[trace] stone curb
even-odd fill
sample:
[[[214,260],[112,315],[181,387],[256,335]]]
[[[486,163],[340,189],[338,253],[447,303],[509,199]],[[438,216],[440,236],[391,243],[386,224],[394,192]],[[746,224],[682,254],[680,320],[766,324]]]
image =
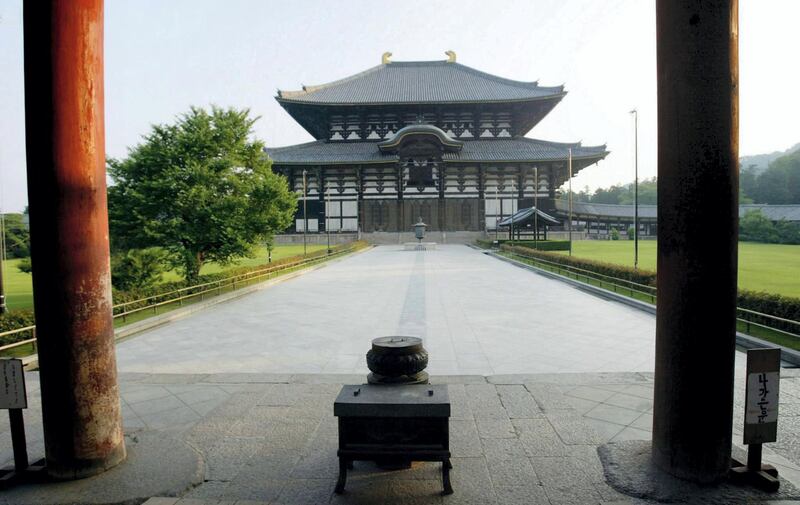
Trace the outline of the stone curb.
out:
[[[609,300],[618,302],[639,310],[655,315],[657,310],[655,305],[630,298],[620,294],[573,279],[508,258],[491,251],[483,250],[485,254],[510,264],[533,272],[548,278],[567,283],[578,289]],[[741,332],[736,332],[736,344],[746,349],[770,347],[779,347],[781,351],[781,359],[796,366],[800,366],[800,352]]]
[[[338,258],[333,259],[274,278],[259,282],[253,285],[235,290],[229,293],[218,295],[201,302],[189,305],[184,308],[170,311],[164,314],[151,317],[138,322],[127,325],[115,330],[115,342],[119,343],[147,330],[170,323],[218,304],[224,303],[297,277],[360,253],[370,250],[373,246],[369,246]],[[26,358],[24,365],[27,370],[38,368],[38,356],[34,355]]]

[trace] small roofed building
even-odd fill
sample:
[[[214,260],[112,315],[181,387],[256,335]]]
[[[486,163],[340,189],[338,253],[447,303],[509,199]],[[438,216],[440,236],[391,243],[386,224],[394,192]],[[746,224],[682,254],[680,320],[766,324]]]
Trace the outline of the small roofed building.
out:
[[[541,86],[536,82],[523,82],[502,78],[456,63],[456,54],[449,50],[447,61],[393,62],[385,52],[380,65],[346,78],[318,86],[305,86],[299,91],[279,91],[276,100],[315,139],[309,143],[266,149],[275,171],[286,176],[292,189],[306,202],[300,206],[290,233],[315,232],[363,232],[377,242],[388,233],[409,233],[419,218],[429,225],[428,232],[435,241],[469,241],[495,229],[499,221],[521,208],[532,206],[536,195],[540,209],[547,212],[555,209],[555,190],[568,179],[568,159],[571,151],[573,176],[608,155],[605,145],[590,146],[533,139],[526,136],[567,94],[562,86]]]
[[[520,209],[511,215],[500,220],[498,224],[499,228],[507,230],[509,235],[509,239],[516,237],[517,239],[533,237],[535,239],[540,239],[547,240],[547,231],[550,226],[561,226],[562,222],[555,217],[540,210],[535,207],[528,207]]]

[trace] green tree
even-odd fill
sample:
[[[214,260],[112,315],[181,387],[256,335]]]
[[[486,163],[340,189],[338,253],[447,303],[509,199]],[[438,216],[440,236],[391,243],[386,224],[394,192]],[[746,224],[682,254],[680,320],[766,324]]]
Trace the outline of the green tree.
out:
[[[757,166],[752,164],[745,167],[740,167],[740,203],[753,203],[754,199],[753,198],[757,191],[757,181],[758,177],[757,172]]]
[[[759,210],[750,210],[740,219],[739,228],[739,240],[744,241],[775,243],[779,241],[779,235],[773,223]]]
[[[17,268],[20,272],[30,274],[32,273],[32,264],[30,258],[24,258],[20,260],[17,264]]]
[[[125,252],[112,255],[111,262],[112,285],[117,289],[125,291],[133,289],[143,289],[153,287],[161,281],[163,269],[163,255],[158,248],[149,249],[132,249]]]
[[[746,169],[741,172],[740,183],[746,196],[758,203],[771,204],[795,204],[800,203],[800,150],[782,156],[771,162],[767,169],[758,175],[751,169]]]
[[[30,234],[23,214],[17,213],[8,213],[3,215],[4,226],[6,245],[6,254],[11,258],[22,258],[30,256]]]
[[[640,180],[638,186],[638,198],[639,204],[646,205],[657,205],[657,180],[654,176],[653,178]],[[635,189],[633,183],[629,183],[623,187],[624,190],[619,195],[617,203],[627,205],[633,205],[635,201]]]
[[[625,191],[624,185],[614,185],[608,188],[600,188],[595,191],[591,198],[591,203],[608,204],[619,204],[621,196]]]
[[[270,160],[263,154],[263,142],[250,139],[256,118],[249,117],[249,111],[212,107],[211,111],[193,107],[189,112],[178,117],[174,124],[156,125],[140,144],[129,150],[127,159],[109,159],[108,168],[113,184],[109,189],[109,218],[113,248],[118,249],[160,247],[165,251],[168,264],[181,270],[188,280],[196,279],[203,264],[210,261],[225,265],[238,257],[252,256],[254,245],[268,235],[281,231],[291,224],[296,205],[296,196],[289,190],[285,178],[272,172]]]
[[[800,244],[800,223],[787,221],[783,219],[774,223],[777,232],[779,237],[780,243],[787,244]]]

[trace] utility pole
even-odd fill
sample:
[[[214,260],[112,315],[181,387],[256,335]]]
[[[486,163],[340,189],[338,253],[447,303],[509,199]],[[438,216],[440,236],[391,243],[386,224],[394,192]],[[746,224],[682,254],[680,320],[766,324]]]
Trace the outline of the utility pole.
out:
[[[638,269],[638,254],[639,250],[638,246],[639,232],[638,209],[638,113],[637,109],[633,109],[631,112],[634,118],[634,167],[635,171],[634,186],[634,265],[634,269]]]
[[[307,230],[308,226],[307,215],[307,171],[305,168],[302,173],[303,177],[303,235],[304,257],[307,253]]]
[[[5,225],[5,216],[0,209],[0,315],[5,314],[7,311],[6,299],[5,294],[4,273],[6,264]]]
[[[568,189],[569,193],[568,200],[569,213],[568,220],[569,244],[569,256],[572,256],[572,231],[573,209],[572,177],[572,150],[573,149],[569,148],[568,163],[568,174],[569,178]]]

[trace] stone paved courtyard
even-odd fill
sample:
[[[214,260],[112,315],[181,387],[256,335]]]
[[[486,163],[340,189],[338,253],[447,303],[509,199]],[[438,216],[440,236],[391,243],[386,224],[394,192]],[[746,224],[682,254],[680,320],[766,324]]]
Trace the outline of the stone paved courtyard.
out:
[[[496,504],[650,504],[621,494],[608,485],[597,450],[602,444],[649,439],[652,421],[654,316],[496,260],[464,246],[448,246],[436,251],[410,252],[385,245],[141,334],[118,345],[123,418],[128,444],[165,437],[183,446],[198,461],[197,480],[169,493],[172,497],[150,505],[411,503]],[[332,403],[342,384],[363,384],[367,370],[363,359],[371,337],[390,334],[421,335],[431,355],[431,382],[448,384],[452,404],[451,433],[453,496],[442,497],[439,464],[418,463],[408,470],[382,472],[369,463],[356,462],[344,495],[335,495],[337,432]],[[742,503],[798,503],[800,483],[800,370],[783,369],[778,443],[766,445],[765,454],[786,480],[778,497],[742,489]],[[62,497],[62,489],[87,496],[106,484],[94,477],[31,496],[31,488],[18,488],[0,495],[0,504],[90,503],[79,499]],[[37,373],[27,373],[31,407],[25,412],[30,457],[35,460],[44,454]],[[734,442],[741,440],[744,356],[737,352]],[[0,422],[0,463],[10,464],[12,457],[8,425]],[[715,499],[702,503],[729,503]]]
[[[422,336],[431,357],[429,371],[433,374],[481,374],[623,371],[653,371],[655,323],[654,316],[502,262],[460,244],[425,252],[405,251],[399,246],[381,246],[331,264],[326,267],[138,335],[118,345],[119,370],[127,372],[206,373],[241,372],[292,373],[359,373],[364,370],[369,341],[376,336],[399,334]]]
[[[596,448],[601,443],[650,438],[652,398],[652,373],[558,374],[489,376],[433,376],[432,383],[447,383],[452,403],[451,432],[454,495],[442,498],[438,463],[417,463],[409,470],[382,472],[369,463],[356,462],[344,495],[334,495],[333,489],[338,467],[336,457],[336,421],[332,414],[332,403],[342,383],[362,383],[363,375],[197,374],[125,374],[121,375],[124,422],[127,435],[146,439],[154,434],[170,436],[190,444],[202,460],[204,482],[181,493],[183,505],[254,502],[289,505],[338,503],[491,504],[600,504],[644,503],[619,494],[606,483]],[[767,445],[766,453],[784,477],[800,484],[800,372],[786,369],[781,385],[782,397],[779,443]],[[42,454],[37,374],[27,374],[31,390],[31,408],[26,413],[32,458]],[[0,460],[10,462],[10,441],[4,424],[0,434]],[[737,388],[734,429],[736,442],[740,441],[742,390]],[[0,496],[0,503],[38,503],[13,490]],[[758,503],[777,498],[744,489],[741,503]],[[784,481],[783,492],[799,494],[792,485]],[[77,485],[92,487],[94,479],[78,481]]]

